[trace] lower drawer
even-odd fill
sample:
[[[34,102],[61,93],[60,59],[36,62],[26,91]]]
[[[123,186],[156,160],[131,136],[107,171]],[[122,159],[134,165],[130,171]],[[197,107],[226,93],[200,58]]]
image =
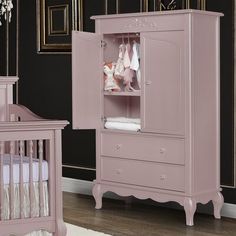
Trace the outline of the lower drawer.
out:
[[[101,157],[101,179],[103,180],[136,185],[148,187],[158,188],[170,190],[180,191],[184,191],[184,166],[165,164],[150,162],[139,161],[126,159],[122,159],[106,157]]]

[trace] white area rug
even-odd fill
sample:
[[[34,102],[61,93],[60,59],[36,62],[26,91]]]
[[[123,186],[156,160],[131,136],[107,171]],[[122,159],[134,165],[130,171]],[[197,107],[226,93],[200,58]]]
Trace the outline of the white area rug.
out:
[[[112,236],[110,235],[99,232],[95,231],[80,227],[66,223],[67,229],[67,236]]]

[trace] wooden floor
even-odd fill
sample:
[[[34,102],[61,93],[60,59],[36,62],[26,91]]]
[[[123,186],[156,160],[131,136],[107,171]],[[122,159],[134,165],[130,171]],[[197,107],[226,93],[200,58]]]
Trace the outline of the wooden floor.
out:
[[[236,220],[224,218],[220,220],[215,220],[212,216],[201,214],[195,214],[195,226],[191,227],[185,227],[185,218],[184,211],[170,209],[162,207],[141,204],[139,203],[125,204],[124,201],[105,199],[103,201],[103,207],[100,211],[94,209],[95,204],[93,198],[89,196],[80,195],[69,193],[64,193],[64,220],[69,223],[84,227],[116,236],[171,236],[169,235],[178,236],[215,236],[219,235],[232,236],[236,236]]]

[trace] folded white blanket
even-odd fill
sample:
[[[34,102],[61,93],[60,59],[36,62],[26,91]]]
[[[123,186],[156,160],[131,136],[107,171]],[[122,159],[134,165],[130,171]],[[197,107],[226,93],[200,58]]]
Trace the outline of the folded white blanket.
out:
[[[105,128],[110,129],[126,130],[129,131],[139,131],[141,127],[140,124],[130,123],[115,122],[111,122],[107,121],[106,123],[105,121]]]
[[[134,118],[118,117],[107,117],[106,120],[108,122],[115,122],[124,123],[128,123],[139,124],[140,126],[141,121],[140,123],[140,118]]]

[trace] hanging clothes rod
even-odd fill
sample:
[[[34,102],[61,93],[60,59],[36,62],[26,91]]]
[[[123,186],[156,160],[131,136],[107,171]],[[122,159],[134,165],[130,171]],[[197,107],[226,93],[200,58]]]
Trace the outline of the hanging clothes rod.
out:
[[[140,33],[124,33],[120,34],[115,34],[114,36],[115,38],[119,38],[123,39],[124,37],[124,39],[131,38],[135,38],[140,37]]]

